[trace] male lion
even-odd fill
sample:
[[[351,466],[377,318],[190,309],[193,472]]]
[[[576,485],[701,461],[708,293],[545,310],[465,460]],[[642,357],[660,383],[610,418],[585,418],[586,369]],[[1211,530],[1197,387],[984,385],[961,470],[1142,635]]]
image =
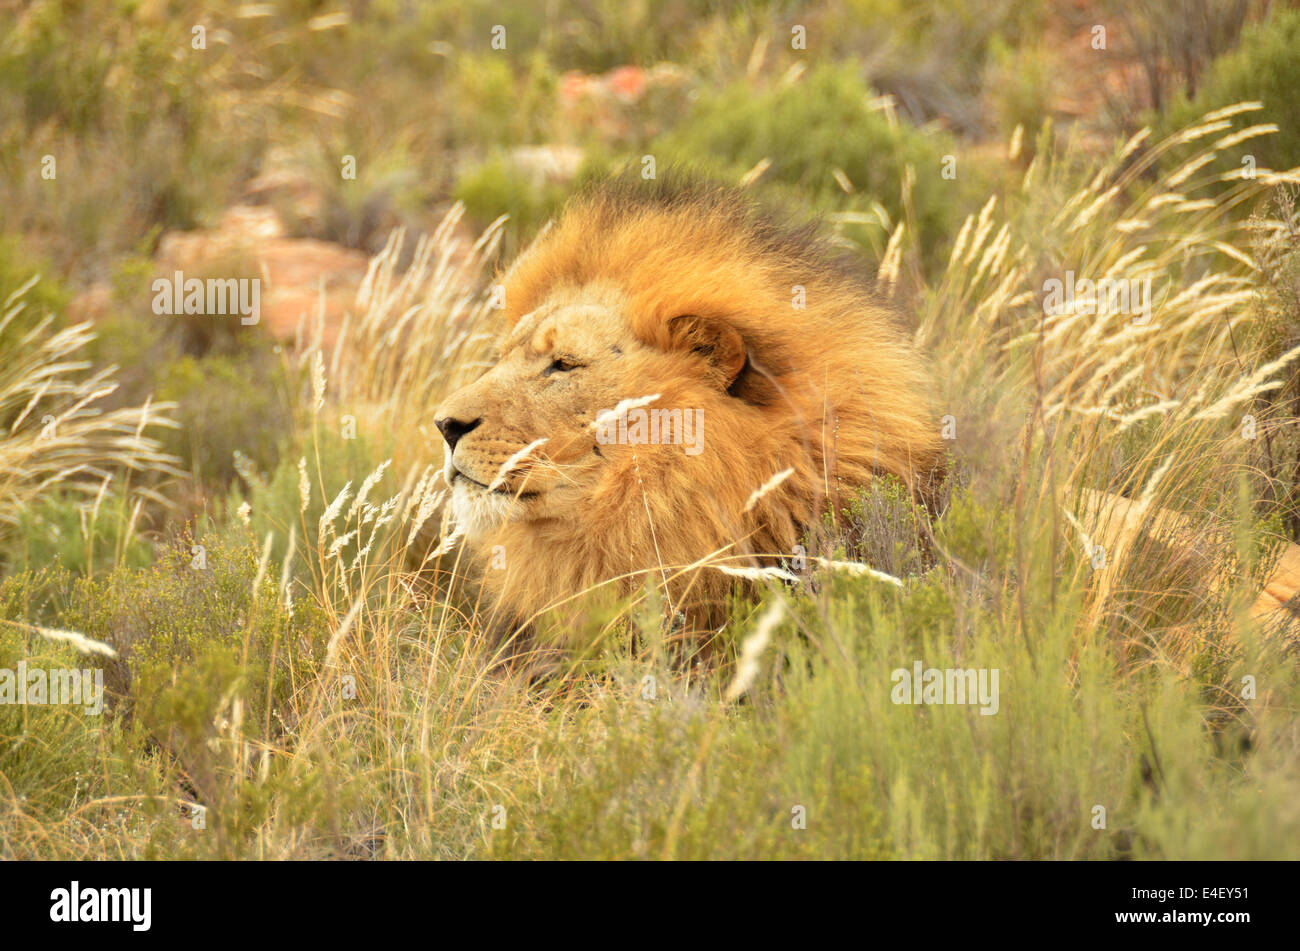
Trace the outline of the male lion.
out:
[[[480,379],[447,397],[434,421],[446,440],[445,474],[452,491],[453,514],[502,613],[514,624],[604,581],[623,593],[652,581],[664,585],[670,608],[684,613],[693,632],[705,632],[721,623],[735,578],[715,565],[756,566],[791,557],[824,506],[883,472],[898,476],[920,494],[941,460],[940,439],[929,408],[923,361],[861,274],[862,262],[834,251],[813,225],[792,225],[758,209],[740,191],[673,176],[657,181],[617,178],[574,199],[556,224],[515,265],[505,280],[505,326],[496,363]]]

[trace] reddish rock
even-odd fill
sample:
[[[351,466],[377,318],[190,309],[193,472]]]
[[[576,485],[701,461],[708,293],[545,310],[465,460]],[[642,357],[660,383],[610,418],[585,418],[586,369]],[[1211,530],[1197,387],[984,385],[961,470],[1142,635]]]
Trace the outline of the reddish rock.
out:
[[[261,325],[280,341],[293,341],[301,324],[305,342],[313,338],[318,314],[322,311],[321,344],[332,347],[367,269],[368,257],[360,251],[313,239],[287,238],[275,210],[262,206],[235,206],[227,211],[216,229],[168,233],[160,242],[156,257],[159,275],[169,276],[178,269],[187,277],[260,277]]]

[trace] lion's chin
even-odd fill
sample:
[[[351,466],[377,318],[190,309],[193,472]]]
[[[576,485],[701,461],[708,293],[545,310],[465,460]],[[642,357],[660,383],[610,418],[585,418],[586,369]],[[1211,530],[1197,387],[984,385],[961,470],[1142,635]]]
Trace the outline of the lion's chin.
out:
[[[454,485],[451,498],[453,515],[458,527],[471,540],[483,537],[518,516],[519,501],[509,496],[494,492],[489,492],[462,479],[457,479]]]

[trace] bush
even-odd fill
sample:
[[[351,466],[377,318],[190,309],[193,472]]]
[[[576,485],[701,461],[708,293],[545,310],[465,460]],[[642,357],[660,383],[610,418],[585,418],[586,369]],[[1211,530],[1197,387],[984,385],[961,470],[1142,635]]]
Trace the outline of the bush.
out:
[[[293,418],[285,376],[275,357],[266,349],[255,349],[231,355],[217,355],[199,359],[184,355],[159,370],[157,398],[178,402],[173,416],[181,427],[169,432],[166,444],[198,482],[223,490],[229,486],[236,473],[236,453],[242,453],[258,471],[273,470],[279,458],[281,446],[292,430]]]
[[[325,642],[321,614],[308,601],[285,607],[285,592],[278,591],[278,572],[259,571],[260,553],[250,534],[235,527],[223,533],[178,537],[164,546],[155,565],[140,569],[121,566],[105,578],[77,580],[60,623],[114,646],[121,657],[111,666],[112,684],[131,709],[142,711],[148,724],[166,732],[173,717],[152,715],[170,695],[177,677],[201,676],[219,683],[222,689],[194,694],[186,701],[201,708],[193,715],[179,718],[186,729],[207,730],[225,691],[239,681],[252,723],[270,724],[273,710],[287,708],[292,693],[321,659]],[[193,666],[203,660],[211,669],[195,674]],[[206,723],[194,718],[206,714]]]
[[[499,155],[465,171],[457,181],[454,196],[465,204],[466,210],[477,226],[484,227],[503,214],[509,215],[509,234],[512,246],[516,246],[533,234],[560,210],[569,192],[568,187],[557,184],[536,181],[521,170],[512,166],[504,157]]]
[[[101,580],[28,573],[13,576],[0,585],[0,616],[30,627],[32,615],[50,616],[57,627],[81,632],[117,649],[116,658],[79,656],[13,624],[0,624],[0,665],[12,668],[18,659],[53,667],[102,668],[107,707],[99,718],[82,714],[80,708],[0,706],[0,736],[18,741],[0,744],[0,770],[24,806],[49,822],[42,847],[50,848],[50,830],[84,799],[88,818],[111,812],[95,798],[128,803],[109,814],[136,820],[132,829],[103,827],[104,838],[149,854],[160,838],[174,840],[178,815],[193,816],[192,802],[208,809],[210,834],[188,841],[168,841],[165,854],[238,856],[249,829],[266,819],[273,792],[289,797],[281,803],[292,815],[307,802],[316,811],[323,807],[313,779],[274,758],[251,763],[245,752],[251,742],[266,750],[294,727],[298,696],[317,676],[329,636],[323,612],[296,589],[281,590],[247,532],[231,531],[175,538],[153,566],[138,570],[121,565]],[[74,843],[60,842],[61,849],[85,847],[86,831],[73,823]],[[0,826],[23,828],[23,822],[0,811]],[[17,751],[29,743],[40,744],[41,756]],[[148,825],[147,835],[140,837],[139,819]]]
[[[815,712],[802,696],[772,716],[737,716],[721,723],[691,698],[661,696],[645,701],[638,681],[616,683],[592,708],[576,712],[569,727],[592,755],[576,759],[564,748],[572,742],[557,735],[544,742],[538,753],[560,767],[546,784],[535,790],[521,790],[519,802],[508,812],[506,829],[492,833],[489,855],[498,858],[622,859],[671,857],[686,859],[882,859],[893,855],[882,835],[883,819],[867,793],[874,781],[869,765],[854,753],[862,731],[851,703],[838,702]],[[783,736],[797,733],[800,742],[786,746]],[[696,775],[696,754],[708,753]],[[579,838],[567,833],[576,827],[589,831]]]
[[[1214,58],[1235,47],[1252,8],[1269,5],[1252,0],[1108,0],[1102,7],[1108,18],[1115,18],[1132,46],[1140,67],[1136,72],[1145,84],[1145,100],[1153,109],[1162,110],[1168,105],[1172,94],[1183,88],[1194,96]]]
[[[837,58],[854,57],[866,65],[868,82],[876,89],[894,96],[907,116],[918,123],[941,119],[945,126],[976,137],[989,131],[984,110],[987,94],[999,95],[996,88],[990,90],[988,68],[1011,41],[1044,35],[1050,23],[1063,19],[1061,12],[1047,13],[1051,5],[1037,0],[838,0],[799,11],[798,20],[807,24],[810,46]]]
[[[223,496],[236,472],[234,458],[237,451],[263,472],[276,466],[281,446],[293,428],[293,393],[279,349],[263,326],[246,326],[230,315],[185,314],[159,317],[151,312],[151,282],[157,266],[140,257],[126,259],[116,270],[108,312],[98,319],[90,356],[96,363],[122,365],[121,388],[112,398],[119,401],[166,401],[178,404],[170,415],[177,425],[167,430],[163,440],[166,450],[180,460],[179,467],[192,475],[199,488],[210,488]],[[245,255],[236,253],[189,277],[254,278],[258,275]]]
[[[688,54],[695,30],[701,22],[715,15],[719,5],[713,0],[663,0],[654,4],[628,4],[613,0],[601,0],[572,7],[559,22],[551,10],[536,5],[516,4],[505,7],[490,0],[459,0],[428,5],[425,15],[431,34],[446,36],[451,33],[461,38],[464,46],[483,50],[485,55],[507,58],[516,50],[541,50],[563,69],[574,68],[599,72],[624,64],[650,65],[660,60],[679,58]],[[493,28],[505,27],[506,51],[492,50]]]
[[[899,220],[904,210],[900,187],[910,166],[918,180],[912,199],[923,245],[933,249],[956,231],[971,175],[963,168],[955,180],[941,178],[945,156],[958,154],[954,140],[942,132],[923,132],[868,105],[872,93],[860,78],[856,65],[819,65],[798,83],[756,90],[747,82],[736,82],[701,100],[684,122],[657,141],[651,150],[660,164],[681,162],[712,167],[735,180],[764,159],[772,163],[759,181],[784,185],[807,196],[822,210],[869,212],[877,202],[886,210],[891,223]],[[877,252],[882,251],[890,230],[877,226],[860,237]],[[837,178],[838,171],[850,182],[854,194],[847,196]]]
[[[1244,29],[1238,48],[1215,60],[1198,94],[1193,99],[1182,97],[1157,123],[1167,133],[1192,123],[1204,114],[1243,101],[1261,101],[1264,108],[1247,116],[1251,123],[1276,123],[1277,133],[1252,139],[1230,149],[1205,170],[1196,173],[1242,171],[1245,155],[1253,156],[1256,167],[1283,171],[1300,164],[1300,100],[1295,91],[1300,88],[1300,9],[1280,9],[1268,19]],[[1201,142],[1188,145],[1174,154],[1173,161],[1183,161],[1195,153]]]
[[[1032,144],[1036,133],[1050,116],[1059,69],[1056,55],[1046,44],[1035,47],[1014,49],[999,41],[992,44],[992,64],[989,70],[988,84],[996,128],[1008,138],[1017,126],[1023,126],[1024,142]]]
[[[33,705],[2,703],[0,707],[0,776],[4,777],[6,794],[0,806],[0,856],[9,857],[48,845],[48,830],[66,820],[70,809],[128,774],[120,732],[104,723],[113,719],[107,709],[98,714],[88,713],[86,705],[53,704]],[[28,669],[95,669],[101,662],[10,624],[0,623],[0,670],[16,671],[20,661],[25,661]],[[0,618],[11,618],[24,595],[23,589],[37,580],[31,575],[7,578],[0,586]]]
[[[450,93],[458,111],[455,117],[456,134],[460,142],[480,148],[529,144],[546,140],[556,105],[557,81],[544,57],[535,53],[527,58],[521,71],[515,71],[513,58],[499,53],[466,54],[455,61]]]

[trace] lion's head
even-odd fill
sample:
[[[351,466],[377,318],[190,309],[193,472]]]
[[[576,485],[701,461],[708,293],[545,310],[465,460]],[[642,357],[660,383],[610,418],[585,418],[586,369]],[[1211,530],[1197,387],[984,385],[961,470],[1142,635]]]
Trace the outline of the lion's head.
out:
[[[475,554],[494,563],[483,575],[507,613],[518,620],[592,585],[613,581],[623,590],[665,580],[673,604],[709,624],[736,579],[699,563],[764,564],[791,553],[823,505],[885,471],[917,487],[940,462],[921,359],[852,264],[833,252],[812,226],[790,227],[763,215],[737,190],[673,180],[619,180],[588,192],[518,261],[505,280],[505,327],[494,366],[440,405],[435,420],[447,443],[444,472],[452,490],[454,516]]]

